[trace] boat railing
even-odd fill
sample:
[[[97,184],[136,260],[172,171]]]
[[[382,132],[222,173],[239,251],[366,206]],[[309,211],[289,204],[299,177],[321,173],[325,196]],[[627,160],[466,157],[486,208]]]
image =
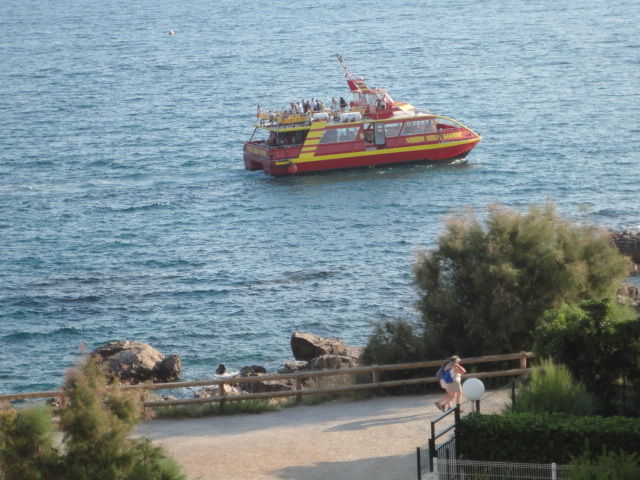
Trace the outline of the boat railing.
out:
[[[276,114],[261,114],[259,117],[259,125],[267,127],[284,126],[282,125],[291,126],[298,124],[310,124],[310,117],[306,114],[294,114],[278,113]]]

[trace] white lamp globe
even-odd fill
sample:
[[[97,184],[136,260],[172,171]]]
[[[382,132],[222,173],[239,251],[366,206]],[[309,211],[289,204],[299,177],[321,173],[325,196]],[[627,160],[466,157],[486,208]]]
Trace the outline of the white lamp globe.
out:
[[[466,380],[462,386],[462,390],[463,394],[468,400],[475,401],[480,400],[485,391],[484,383],[479,379],[475,378],[471,378]]]

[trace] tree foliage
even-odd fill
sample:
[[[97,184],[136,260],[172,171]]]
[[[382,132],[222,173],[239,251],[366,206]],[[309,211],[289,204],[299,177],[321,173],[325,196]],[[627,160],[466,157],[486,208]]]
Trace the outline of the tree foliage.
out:
[[[162,449],[153,445],[146,439],[129,438],[132,430],[141,417],[141,402],[133,394],[125,394],[117,385],[107,388],[105,377],[93,361],[89,360],[79,369],[68,372],[63,391],[63,404],[59,413],[59,428],[62,435],[61,445],[58,449],[52,439],[54,431],[51,410],[43,407],[15,410],[6,405],[0,412],[0,477],[4,480],[51,480],[63,478],[78,480],[181,480],[185,479],[172,459],[168,458]]]
[[[568,475],[569,480],[637,480],[640,476],[640,458],[637,453],[628,453],[612,451],[606,451],[606,448],[598,457],[591,452],[587,452],[577,457],[572,458]]]
[[[640,357],[640,321],[633,310],[605,300],[587,300],[577,304],[565,306],[554,312],[548,312],[534,334],[534,351],[538,355],[553,358],[556,362],[565,364],[577,379],[582,382],[603,401],[605,411],[611,412],[616,382],[624,377],[637,380]]]
[[[54,447],[52,415],[49,407],[38,407],[18,412],[5,404],[0,410],[0,479],[43,480],[53,480],[61,477],[59,451]]]
[[[629,263],[611,244],[606,234],[592,227],[580,226],[560,218],[551,205],[542,208],[531,207],[525,215],[499,207],[490,207],[484,224],[472,214],[449,220],[435,250],[429,252],[419,251],[414,267],[415,281],[420,293],[419,307],[425,327],[425,335],[436,340],[441,350],[438,354],[453,352],[463,355],[495,354],[530,349],[532,342],[531,332],[546,310],[593,296],[600,297],[612,294],[621,279],[629,273]]]
[[[424,359],[424,348],[420,337],[415,335],[413,326],[401,318],[396,320],[377,324],[361,356],[361,361],[366,364],[377,364],[379,365],[397,363],[414,362],[419,361]]]

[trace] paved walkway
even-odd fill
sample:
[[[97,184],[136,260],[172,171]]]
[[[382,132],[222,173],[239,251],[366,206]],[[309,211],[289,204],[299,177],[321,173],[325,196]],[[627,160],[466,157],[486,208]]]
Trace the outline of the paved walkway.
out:
[[[182,467],[190,480],[303,480],[366,480],[417,479],[416,447],[426,448],[430,420],[439,414],[433,403],[440,395],[417,396],[385,397],[353,402],[335,401],[315,406],[300,406],[261,414],[177,420],[157,420],[143,424],[138,428],[139,433],[150,438],[157,444],[163,445]],[[482,411],[498,411],[509,401],[506,391],[488,395],[482,403]],[[470,412],[471,407],[468,401],[462,408]]]

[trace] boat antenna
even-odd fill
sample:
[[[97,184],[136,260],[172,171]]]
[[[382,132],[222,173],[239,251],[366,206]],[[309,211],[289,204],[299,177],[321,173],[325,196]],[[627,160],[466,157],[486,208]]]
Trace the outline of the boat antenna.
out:
[[[388,97],[391,102],[394,102],[385,92],[379,95],[377,91],[369,89],[364,82],[364,77],[355,77],[350,71],[345,62],[343,57],[338,53],[336,56],[344,71],[347,82],[352,92],[359,91],[362,93],[373,95],[376,99],[384,101],[385,96]]]
[[[343,69],[345,72],[345,77],[350,80],[354,80],[355,77],[352,75],[347,66],[342,56],[338,53],[336,56]]]

